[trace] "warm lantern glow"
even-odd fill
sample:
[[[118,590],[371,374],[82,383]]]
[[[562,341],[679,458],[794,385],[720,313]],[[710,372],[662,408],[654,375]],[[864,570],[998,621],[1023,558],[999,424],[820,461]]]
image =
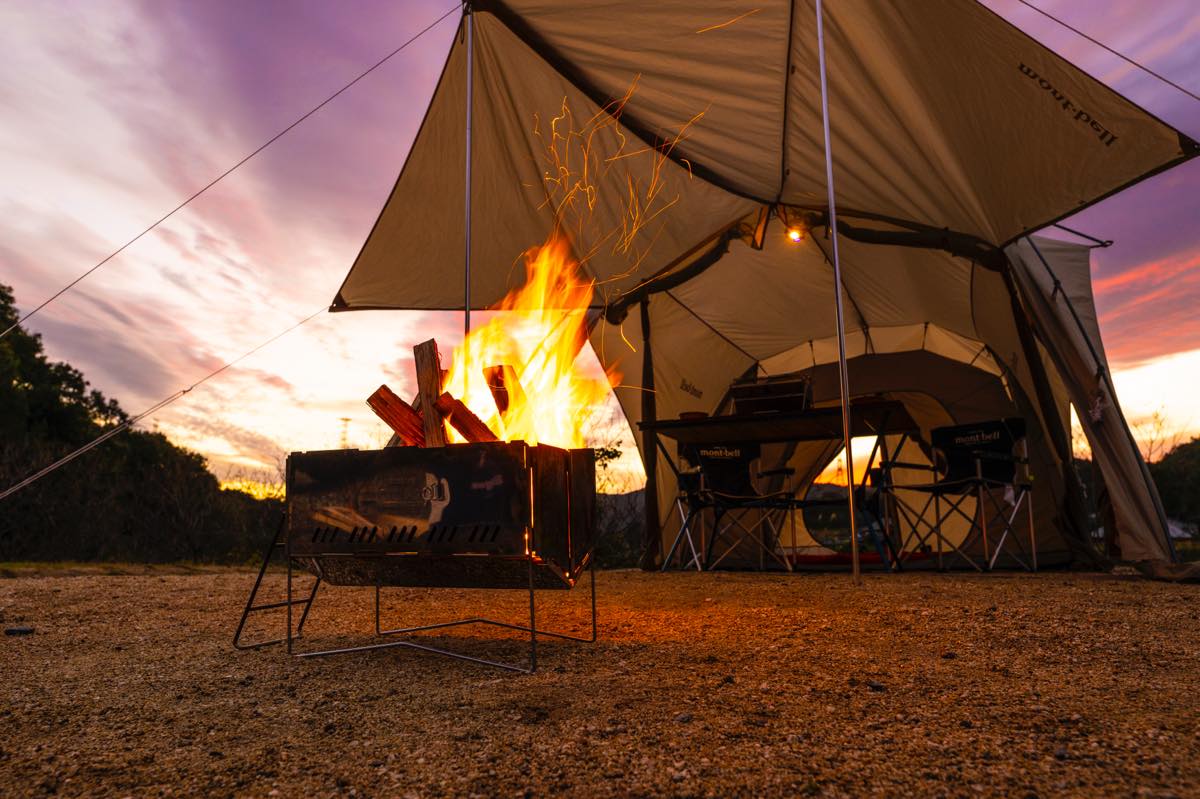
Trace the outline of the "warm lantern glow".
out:
[[[792,242],[797,243],[801,241],[804,237],[804,231],[800,228],[792,227],[787,232],[787,236]]]
[[[610,383],[615,385],[620,376],[610,373],[607,380],[589,376],[577,365],[578,355],[587,341],[586,313],[593,296],[593,281],[583,276],[565,238],[555,233],[545,244],[526,252],[526,282],[503,299],[496,314],[483,326],[472,331],[454,353],[444,389],[460,399],[503,440],[547,444],[568,448],[585,447],[584,430],[593,410],[607,399]],[[487,368],[510,365],[515,373],[520,390],[508,391],[508,408],[501,414],[485,376]],[[449,432],[452,441],[464,440],[452,428]]]

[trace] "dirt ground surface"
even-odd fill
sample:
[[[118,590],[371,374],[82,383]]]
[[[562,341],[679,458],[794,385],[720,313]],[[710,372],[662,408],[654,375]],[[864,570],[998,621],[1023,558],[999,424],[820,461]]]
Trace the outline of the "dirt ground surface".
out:
[[[528,677],[402,648],[314,659],[290,659],[279,647],[235,652],[230,638],[254,575],[247,570],[38,576],[27,571],[0,581],[0,627],[32,626],[34,634],[0,637],[0,794],[8,796],[327,796],[827,796],[1198,796],[1200,788],[1200,588],[1103,575],[873,575],[856,588],[847,576],[602,572],[599,577],[599,643],[542,642],[537,673]],[[520,622],[528,607],[523,593],[386,589],[383,624],[413,624],[479,614]],[[368,642],[373,628],[371,589],[323,587],[304,634],[306,648]],[[473,654],[519,661],[526,653],[518,634],[493,628],[458,628],[427,640]],[[539,595],[539,621],[557,630],[588,632],[587,582],[580,591]]]

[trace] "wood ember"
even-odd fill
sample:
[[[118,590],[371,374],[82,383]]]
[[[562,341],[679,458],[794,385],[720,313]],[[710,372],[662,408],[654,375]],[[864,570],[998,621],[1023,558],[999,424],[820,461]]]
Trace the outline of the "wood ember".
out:
[[[445,391],[438,398],[435,404],[437,410],[450,424],[461,435],[469,442],[475,443],[480,442],[497,441],[498,438],[493,431],[468,408],[465,404]]]
[[[386,423],[405,446],[425,446],[425,427],[422,415],[414,409],[385,385],[381,385],[368,399],[367,403],[379,418]]]

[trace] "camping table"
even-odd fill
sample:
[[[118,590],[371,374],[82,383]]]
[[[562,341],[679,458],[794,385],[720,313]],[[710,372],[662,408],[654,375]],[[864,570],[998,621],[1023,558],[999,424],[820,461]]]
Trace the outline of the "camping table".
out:
[[[639,423],[639,429],[653,433],[657,448],[666,456],[668,464],[678,479],[681,470],[662,443],[661,437],[673,439],[679,444],[710,445],[781,443],[795,443],[807,441],[840,441],[844,440],[841,407],[835,406],[808,409],[792,412],[774,412],[660,420]],[[850,409],[851,437],[879,436],[890,434],[912,434],[920,429],[901,402],[890,400],[870,400],[851,403]],[[785,503],[793,510],[828,502],[810,502],[792,498]],[[690,534],[685,520],[664,564],[668,563],[682,536]],[[685,496],[690,508],[684,519],[690,519],[698,509],[691,506],[693,498],[690,493]],[[698,569],[706,565],[697,561]]]

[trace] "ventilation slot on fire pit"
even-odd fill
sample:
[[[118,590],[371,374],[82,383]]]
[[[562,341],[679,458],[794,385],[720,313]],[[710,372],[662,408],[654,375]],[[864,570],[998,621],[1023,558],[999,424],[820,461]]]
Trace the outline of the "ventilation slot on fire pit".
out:
[[[428,533],[428,541],[431,543],[436,543],[440,544],[453,542],[459,529],[459,525],[450,525],[436,524],[430,526]]]

